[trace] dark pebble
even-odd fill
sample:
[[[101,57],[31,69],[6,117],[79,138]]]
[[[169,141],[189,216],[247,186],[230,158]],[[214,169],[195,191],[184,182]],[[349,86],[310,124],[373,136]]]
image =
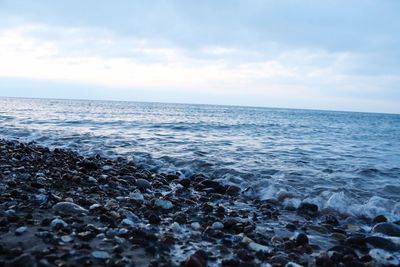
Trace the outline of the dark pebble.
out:
[[[186,267],[207,267],[208,264],[207,263],[208,257],[206,252],[202,250],[198,250],[200,251],[196,251],[193,255],[189,256],[186,260],[181,263],[181,266]]]
[[[383,215],[379,215],[375,217],[372,222],[374,224],[383,223],[381,222],[386,222],[388,221],[386,217]]]

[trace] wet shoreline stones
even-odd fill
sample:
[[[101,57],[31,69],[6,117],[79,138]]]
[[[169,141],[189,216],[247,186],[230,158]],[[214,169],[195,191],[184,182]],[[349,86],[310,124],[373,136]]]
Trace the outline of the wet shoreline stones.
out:
[[[184,179],[173,173],[166,174],[151,172],[125,159],[112,160],[98,156],[84,157],[72,151],[53,149],[16,141],[0,140],[0,266],[199,266],[395,266],[399,261],[399,226],[380,215],[371,221],[344,217],[339,214],[327,213],[311,203],[303,203],[295,210],[286,209],[279,200],[262,201],[249,197],[251,189],[243,191],[237,185],[225,185],[199,174]]]

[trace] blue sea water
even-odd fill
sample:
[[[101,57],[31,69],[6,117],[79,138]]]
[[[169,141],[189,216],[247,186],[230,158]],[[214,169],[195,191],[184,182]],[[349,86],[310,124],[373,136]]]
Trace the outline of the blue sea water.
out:
[[[236,184],[245,189],[248,196],[262,199],[277,198],[288,206],[297,206],[303,200],[318,204],[321,208],[334,209],[342,213],[370,217],[383,214],[393,219],[400,219],[400,115],[285,109],[225,106],[128,102],[5,98],[0,98],[0,138],[35,141],[39,144],[76,150],[85,155],[100,154],[109,157],[127,157],[148,168],[163,172],[178,172],[182,178],[195,173],[201,173],[228,184]]]

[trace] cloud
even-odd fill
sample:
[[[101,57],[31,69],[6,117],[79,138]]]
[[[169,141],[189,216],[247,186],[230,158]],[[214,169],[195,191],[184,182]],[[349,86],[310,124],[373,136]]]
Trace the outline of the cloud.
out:
[[[400,6],[399,1],[355,1],[350,4],[339,1],[201,1],[121,1],[111,4],[106,1],[16,1],[2,0],[0,4],[0,37],[0,76],[27,79],[46,80],[90,84],[120,92],[130,90],[155,90],[177,94],[199,94],[218,95],[221,102],[233,95],[247,104],[274,106],[279,103],[285,106],[299,107],[311,103],[320,108],[336,106],[352,110],[352,103],[362,103],[357,108],[383,105],[400,101],[400,64],[396,61],[400,56],[400,38],[397,33],[400,20],[395,13]],[[390,108],[398,112],[400,108]]]

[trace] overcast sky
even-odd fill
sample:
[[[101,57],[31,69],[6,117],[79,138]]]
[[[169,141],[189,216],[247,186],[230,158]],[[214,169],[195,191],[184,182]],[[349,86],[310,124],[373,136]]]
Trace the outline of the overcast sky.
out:
[[[0,95],[9,96],[127,100],[222,104],[363,111],[400,113],[400,0],[300,1],[236,0],[127,1],[75,0],[46,1],[0,0]]]

